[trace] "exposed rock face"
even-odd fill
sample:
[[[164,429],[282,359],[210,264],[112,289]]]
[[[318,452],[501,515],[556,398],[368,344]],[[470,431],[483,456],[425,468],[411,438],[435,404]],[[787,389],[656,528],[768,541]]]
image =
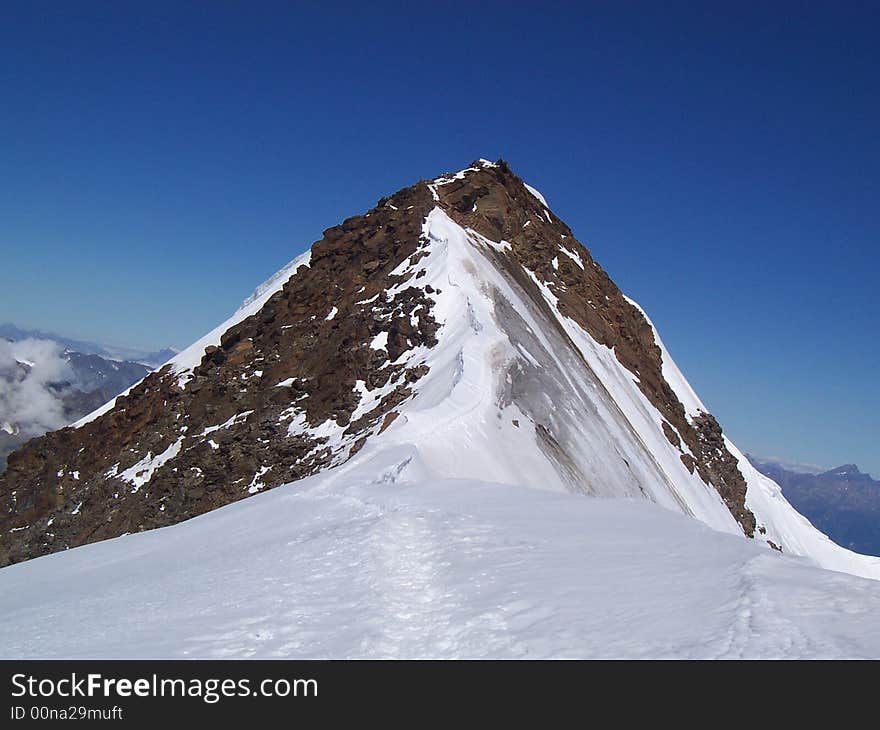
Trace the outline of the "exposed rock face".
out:
[[[0,565],[118,535],[171,524],[343,462],[394,422],[400,407],[430,370],[422,355],[436,344],[438,331],[432,287],[417,286],[426,243],[422,223],[436,206],[459,225],[502,245],[488,248],[497,267],[533,298],[536,307],[547,307],[541,287],[557,298],[559,310],[614,353],[664,420],[663,431],[689,470],[718,492],[747,535],[754,534],[755,518],[745,505],[746,484],[712,416],[689,417],[663,375],[661,353],[646,317],[627,300],[560,219],[556,218],[504,163],[479,163],[454,176],[416,184],[380,201],[376,208],[330,229],[313,245],[309,262],[298,267],[257,312],[228,328],[216,342],[205,347],[198,366],[182,375],[173,363],[150,375],[106,413],[77,428],[67,428],[36,439],[11,456],[0,486]],[[535,428],[546,449],[554,449],[552,432],[543,425]],[[363,392],[380,393],[364,406]],[[558,337],[569,338],[559,323]]]

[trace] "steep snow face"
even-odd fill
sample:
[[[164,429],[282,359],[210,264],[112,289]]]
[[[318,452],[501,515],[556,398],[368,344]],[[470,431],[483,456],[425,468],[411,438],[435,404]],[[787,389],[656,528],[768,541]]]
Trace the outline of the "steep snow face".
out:
[[[430,367],[428,374],[415,385],[416,397],[398,409],[401,415],[387,431],[364,446],[363,459],[391,445],[410,447],[426,477],[478,479],[607,497],[646,498],[668,508],[693,516],[722,531],[741,532],[717,493],[688,471],[661,431],[662,420],[609,349],[598,346],[577,324],[561,316],[555,306],[555,298],[544,287],[545,301],[535,302],[492,258],[505,252],[504,242],[494,242],[455,223],[441,208],[434,208],[423,225],[428,254],[418,265],[427,272],[416,283],[433,288],[433,315],[441,325],[437,346],[407,356]],[[417,461],[401,466],[404,476]]]
[[[0,570],[0,654],[4,658],[234,658],[457,657],[880,658],[880,584],[812,567],[807,561],[771,551],[741,537],[726,535],[644,501],[586,499],[577,495],[468,480],[407,481],[403,476],[423,472],[417,452],[392,447],[355,467],[350,464],[253,497],[175,526],[85,546]],[[396,473],[409,457],[413,468]]]

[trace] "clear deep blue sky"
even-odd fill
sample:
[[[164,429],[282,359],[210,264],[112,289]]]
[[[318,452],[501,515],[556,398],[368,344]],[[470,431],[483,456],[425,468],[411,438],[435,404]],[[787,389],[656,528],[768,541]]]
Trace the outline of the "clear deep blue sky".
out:
[[[462,167],[476,157],[505,158],[522,177],[537,187],[623,289],[647,309],[683,370],[732,437],[746,450],[832,466],[850,460],[880,476],[880,348],[877,341],[880,222],[879,10],[876,3],[663,3],[431,3],[87,3],[5,3],[0,26],[0,319],[98,341],[139,346],[185,345],[222,320],[262,280],[321,236],[321,231],[415,180]]]

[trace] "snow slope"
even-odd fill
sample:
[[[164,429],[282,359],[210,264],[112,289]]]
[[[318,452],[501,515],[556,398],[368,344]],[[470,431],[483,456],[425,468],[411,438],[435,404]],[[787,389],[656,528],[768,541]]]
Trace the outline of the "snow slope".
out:
[[[399,481],[394,477],[398,464],[418,456],[396,447],[354,467],[343,467],[254,497],[175,526],[102,542],[0,570],[0,657],[19,657],[677,657],[880,657],[880,583],[817,568],[643,501],[586,499],[578,495],[468,480]]]

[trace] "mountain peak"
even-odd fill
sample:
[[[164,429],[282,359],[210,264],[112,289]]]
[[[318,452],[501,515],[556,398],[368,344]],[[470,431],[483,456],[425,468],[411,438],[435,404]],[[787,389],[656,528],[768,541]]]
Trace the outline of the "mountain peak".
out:
[[[857,465],[853,464],[845,464],[824,472],[822,476],[853,479],[862,479],[868,476],[860,471]]]
[[[828,473],[860,473],[858,466],[854,464],[845,464],[828,471]]]
[[[382,482],[416,480],[425,477],[473,479],[602,496],[647,499],[723,530],[762,538],[784,548],[799,524],[730,442],[678,371],[645,313],[619,289],[536,191],[515,175],[505,161],[478,160],[460,171],[421,181],[380,200],[376,207],[326,230],[322,238],[258,288],[231,317],[126,393],[71,427],[34,440],[12,455],[0,485],[0,564],[179,521],[317,473],[360,464]],[[848,557],[822,558],[846,565]],[[814,538],[797,537],[798,549]]]

